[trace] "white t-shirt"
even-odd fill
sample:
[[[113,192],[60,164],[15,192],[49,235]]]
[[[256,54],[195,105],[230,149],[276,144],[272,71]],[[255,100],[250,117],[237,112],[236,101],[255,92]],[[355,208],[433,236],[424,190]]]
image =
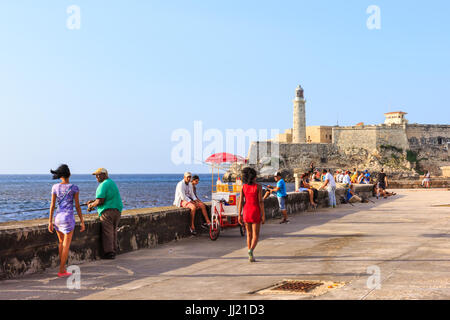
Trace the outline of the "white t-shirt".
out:
[[[327,180],[329,181],[327,185],[327,186],[336,187],[336,183],[334,178],[333,175],[331,175],[328,171],[327,174],[325,176],[325,181]]]
[[[346,184],[351,184],[351,179],[349,175],[345,175],[343,179],[343,183]]]

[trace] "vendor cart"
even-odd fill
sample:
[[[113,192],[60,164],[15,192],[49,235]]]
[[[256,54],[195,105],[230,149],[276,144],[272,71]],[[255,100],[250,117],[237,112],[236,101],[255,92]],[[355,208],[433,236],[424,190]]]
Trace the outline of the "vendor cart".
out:
[[[239,197],[242,190],[242,181],[238,178],[235,183],[231,185],[220,180],[220,170],[227,170],[227,166],[234,163],[246,163],[245,158],[227,153],[218,153],[209,157],[205,162],[211,166],[212,170],[212,174],[211,201],[212,199],[211,212],[210,239],[214,241],[218,239],[220,233],[224,228],[235,227],[239,226],[241,236],[245,236],[245,230],[244,226],[239,224],[238,217],[239,217],[238,206]],[[214,173],[217,168],[217,181],[214,180],[215,173]]]

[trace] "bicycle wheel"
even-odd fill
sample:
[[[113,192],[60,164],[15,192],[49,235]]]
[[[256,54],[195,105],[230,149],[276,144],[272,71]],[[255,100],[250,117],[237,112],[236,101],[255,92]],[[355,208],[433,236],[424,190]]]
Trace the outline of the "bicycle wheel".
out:
[[[219,238],[220,231],[220,227],[216,220],[216,223],[212,222],[210,226],[210,239],[213,241],[217,240],[218,236]]]

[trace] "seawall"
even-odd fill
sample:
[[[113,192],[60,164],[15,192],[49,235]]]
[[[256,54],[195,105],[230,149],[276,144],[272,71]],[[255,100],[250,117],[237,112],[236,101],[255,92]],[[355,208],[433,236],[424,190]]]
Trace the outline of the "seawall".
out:
[[[58,247],[56,234],[49,233],[47,229],[47,218],[37,220],[19,221],[0,223],[0,280],[15,278],[28,274],[36,273],[59,265]],[[190,213],[188,209],[173,207],[150,208],[124,211],[118,228],[119,254],[145,248],[151,248],[158,245],[190,236],[189,227]],[[86,231],[80,234],[78,221],[74,234],[70,250],[68,263],[72,265],[87,261],[99,259],[102,253],[100,234],[100,223],[96,214],[84,214]],[[300,214],[308,209],[309,205],[308,193],[289,193],[286,203],[288,214]],[[264,204],[267,219],[273,219],[281,216],[276,197],[267,198]],[[355,190],[362,198],[368,198],[372,196],[372,185],[357,185]],[[319,190],[319,207],[326,207],[328,203],[328,192]],[[196,229],[201,231],[202,218],[199,211],[196,216]],[[336,194],[338,202],[342,201],[345,189],[337,189]],[[209,213],[211,207],[208,202],[207,207]]]

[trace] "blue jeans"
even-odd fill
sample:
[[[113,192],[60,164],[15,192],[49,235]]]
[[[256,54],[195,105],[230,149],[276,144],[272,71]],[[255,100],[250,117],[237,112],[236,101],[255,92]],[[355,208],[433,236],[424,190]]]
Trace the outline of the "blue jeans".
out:
[[[336,195],[335,197],[336,186],[329,186],[327,189],[329,197],[329,205],[332,206],[336,206]]]

